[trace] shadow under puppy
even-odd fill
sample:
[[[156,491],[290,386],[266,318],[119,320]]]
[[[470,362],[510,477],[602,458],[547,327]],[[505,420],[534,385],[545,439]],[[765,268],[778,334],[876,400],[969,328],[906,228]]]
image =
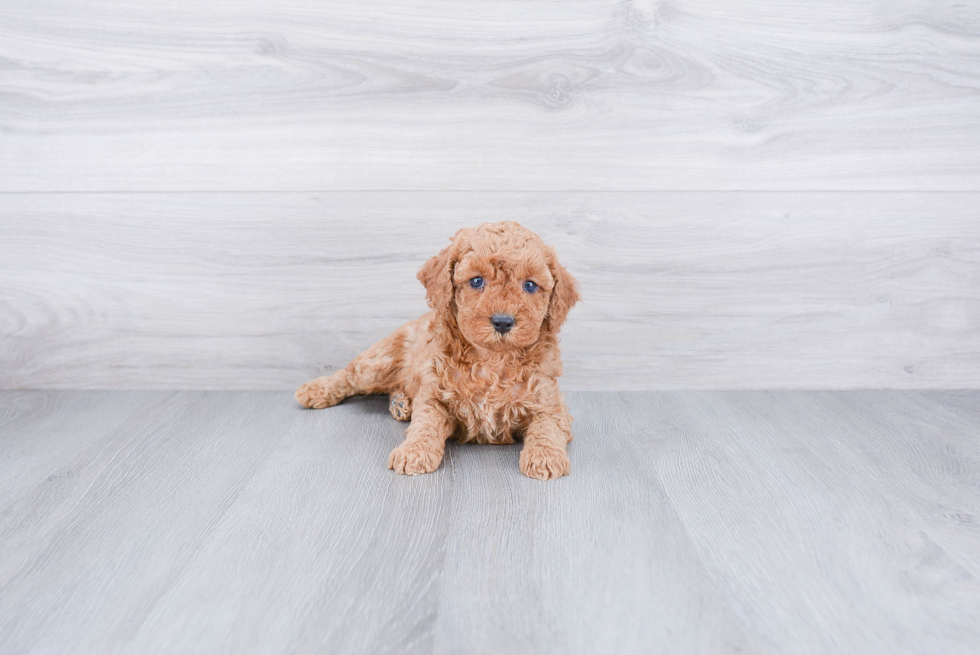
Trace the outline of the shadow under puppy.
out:
[[[321,408],[332,406],[353,395],[389,393],[391,414],[400,421],[412,420],[403,443],[392,451],[388,465],[398,473],[412,475],[436,471],[442,459],[447,438],[455,436],[459,441],[493,444],[513,443],[515,435],[525,439],[518,464],[525,475],[541,479],[557,478],[570,472],[566,445],[571,439],[571,419],[556,382],[562,371],[557,333],[579,296],[576,282],[558,262],[554,249],[544,244],[537,235],[514,222],[501,222],[458,230],[450,245],[423,266],[417,276],[425,287],[430,310],[357,356],[346,368],[304,384],[296,391],[296,398],[304,407]]]

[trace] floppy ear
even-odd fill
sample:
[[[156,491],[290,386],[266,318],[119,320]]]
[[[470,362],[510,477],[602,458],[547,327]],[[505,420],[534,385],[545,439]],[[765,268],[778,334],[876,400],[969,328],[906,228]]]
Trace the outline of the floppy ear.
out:
[[[577,282],[559,262],[552,248],[548,258],[549,267],[555,283],[551,293],[547,315],[548,326],[552,332],[558,332],[565,321],[570,310],[580,299]]]
[[[453,280],[453,269],[460,256],[465,229],[456,232],[448,246],[426,262],[418,272],[417,277],[426,289],[427,300],[430,307],[444,312],[448,312],[454,289]]]

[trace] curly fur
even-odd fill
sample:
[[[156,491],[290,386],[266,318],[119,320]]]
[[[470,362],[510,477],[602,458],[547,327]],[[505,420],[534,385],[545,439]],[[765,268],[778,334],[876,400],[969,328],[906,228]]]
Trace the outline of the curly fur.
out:
[[[515,437],[523,437],[524,445],[519,461],[521,471],[532,478],[549,479],[566,475],[570,468],[565,446],[571,439],[571,419],[556,382],[562,371],[557,334],[579,296],[574,278],[559,264],[554,249],[544,244],[537,235],[511,221],[458,230],[448,247],[427,262],[417,274],[425,288],[431,311],[403,326],[356,357],[345,369],[302,385],[295,396],[304,407],[325,408],[357,394],[389,394],[391,415],[399,421],[411,420],[404,442],[391,453],[388,467],[401,474],[430,473],[439,467],[447,438],[491,444],[513,443]],[[495,331],[489,319],[499,311],[516,317],[516,325],[504,335]],[[483,289],[472,289],[468,280],[479,276],[485,280]],[[538,291],[529,293],[522,288],[527,279],[537,283]]]

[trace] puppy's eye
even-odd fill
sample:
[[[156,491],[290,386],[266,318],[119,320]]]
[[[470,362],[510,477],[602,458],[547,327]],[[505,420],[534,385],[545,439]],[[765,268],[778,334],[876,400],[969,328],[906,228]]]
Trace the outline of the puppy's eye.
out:
[[[529,280],[524,282],[523,288],[526,292],[530,293],[534,293],[538,289],[538,285],[534,282]]]
[[[475,289],[479,289],[483,287],[484,281],[482,277],[473,277],[469,282],[470,286]]]

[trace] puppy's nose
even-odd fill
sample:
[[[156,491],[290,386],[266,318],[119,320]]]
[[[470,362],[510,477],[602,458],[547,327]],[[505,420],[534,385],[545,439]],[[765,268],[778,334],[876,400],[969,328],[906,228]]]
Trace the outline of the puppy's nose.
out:
[[[496,331],[502,334],[506,333],[515,325],[515,318],[509,314],[497,313],[492,316],[491,321]]]

